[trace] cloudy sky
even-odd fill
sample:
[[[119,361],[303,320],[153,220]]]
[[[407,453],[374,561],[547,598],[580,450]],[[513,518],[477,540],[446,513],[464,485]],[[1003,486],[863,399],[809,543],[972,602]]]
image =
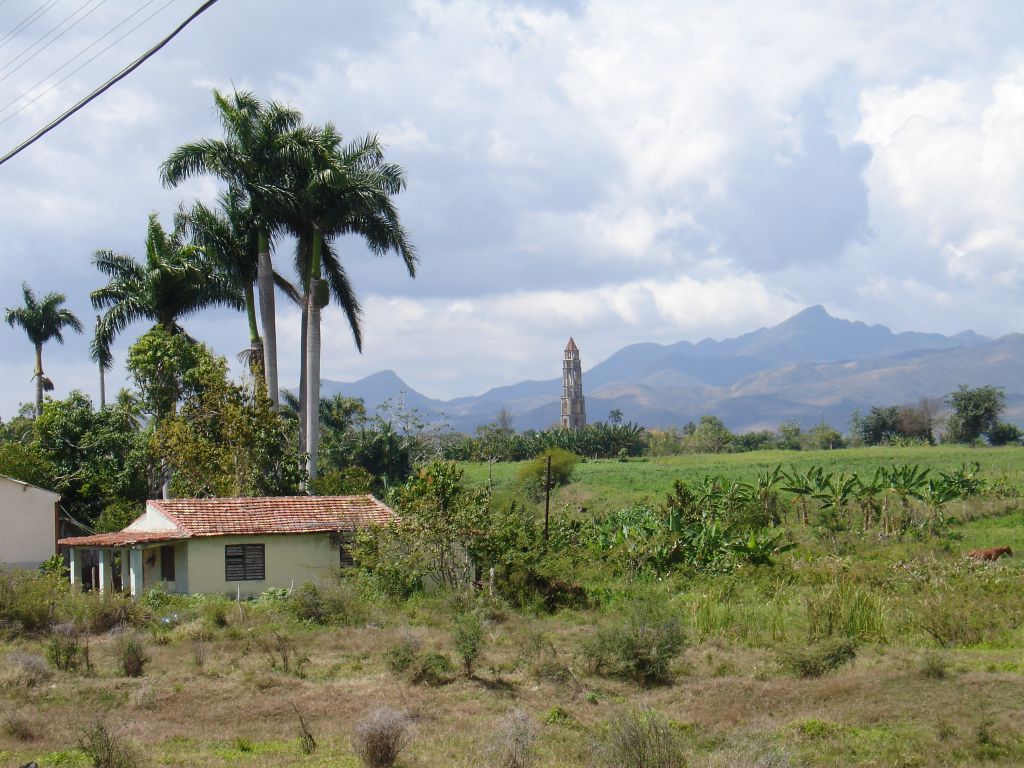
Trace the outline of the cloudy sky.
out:
[[[234,86],[299,107],[311,123],[332,120],[347,137],[377,131],[410,182],[398,205],[422,259],[419,276],[410,281],[396,258],[374,259],[354,239],[337,242],[366,310],[364,354],[358,355],[337,312],[326,313],[323,376],[346,381],[389,367],[426,395],[454,398],[523,379],[557,376],[565,339],[574,334],[588,368],[627,343],[725,337],[783,320],[805,306],[822,303],[834,314],[903,330],[1020,332],[1024,238],[1024,11],[1018,2],[571,2],[221,0],[168,47],[94,104],[0,169],[0,307],[17,305],[23,280],[40,292],[60,290],[88,327],[94,319],[87,293],[102,284],[89,259],[101,247],[142,256],[147,215],[155,210],[167,223],[180,200],[212,199],[218,189],[212,180],[164,191],[157,178],[158,163],[180,142],[219,134],[209,91]],[[0,0],[0,150],[12,147],[146,49],[198,6],[200,0]],[[0,418],[32,398],[32,349],[23,335],[0,326]],[[62,397],[72,388],[98,390],[84,337],[45,349],[45,367]],[[187,321],[188,330],[231,358],[248,343],[243,316],[213,311]],[[282,383],[297,380],[298,313],[281,304]],[[119,360],[142,326],[127,333],[116,350]]]

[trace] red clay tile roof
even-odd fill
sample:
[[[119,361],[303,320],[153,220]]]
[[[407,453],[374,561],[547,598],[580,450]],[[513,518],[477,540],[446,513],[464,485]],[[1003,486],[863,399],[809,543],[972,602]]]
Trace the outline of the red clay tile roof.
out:
[[[394,511],[371,495],[322,497],[312,496],[151,500],[146,503],[174,523],[178,530],[152,532],[132,531],[62,539],[58,543],[69,546],[117,547],[137,543],[178,540],[196,537],[238,535],[263,535],[353,530],[371,525],[383,525],[398,519]]]
[[[187,537],[178,531],[145,532],[141,531],[120,531],[122,532],[100,534],[85,536],[63,538],[58,541],[59,545],[98,547],[109,548],[128,547],[139,544],[180,540]]]

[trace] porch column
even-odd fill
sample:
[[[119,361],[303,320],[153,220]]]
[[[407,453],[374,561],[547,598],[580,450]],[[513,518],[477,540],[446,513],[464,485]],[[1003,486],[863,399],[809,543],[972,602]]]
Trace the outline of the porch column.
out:
[[[129,574],[130,592],[133,597],[137,597],[141,596],[143,587],[143,552],[141,548],[135,547],[130,550],[129,565]]]
[[[77,547],[69,547],[68,550],[69,559],[70,579],[71,584],[74,589],[81,590],[82,586],[81,561],[81,553]]]
[[[120,562],[121,582],[122,592],[129,593],[131,588],[129,572],[130,564],[130,549],[120,549]]]
[[[101,594],[109,594],[112,590],[112,550],[103,548],[98,550],[98,589]]]

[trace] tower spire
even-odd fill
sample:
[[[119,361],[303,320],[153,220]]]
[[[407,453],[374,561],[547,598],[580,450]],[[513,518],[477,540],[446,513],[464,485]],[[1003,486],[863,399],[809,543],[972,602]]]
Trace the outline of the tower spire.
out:
[[[583,393],[581,364],[579,350],[571,336],[565,348],[563,363],[563,387],[561,407],[561,426],[565,429],[580,429],[586,426],[585,402]]]

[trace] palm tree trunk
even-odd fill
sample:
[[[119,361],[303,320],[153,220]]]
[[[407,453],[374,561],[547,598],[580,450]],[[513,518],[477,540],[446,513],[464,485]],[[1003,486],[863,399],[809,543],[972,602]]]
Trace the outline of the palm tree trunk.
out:
[[[307,437],[306,445],[308,454],[307,472],[310,480],[317,478],[317,464],[320,434],[319,423],[320,388],[320,353],[321,349],[320,322],[320,309],[324,306],[323,295],[325,286],[320,278],[320,266],[322,234],[318,228],[314,228],[309,280],[306,352],[306,393]]]
[[[308,421],[307,404],[307,362],[306,358],[307,350],[309,290],[307,285],[301,312],[300,348],[302,352],[300,358],[299,407],[299,451],[306,451]]]
[[[279,393],[277,360],[275,304],[273,274],[268,235],[262,231],[259,236],[258,277],[261,323],[263,327],[263,365],[268,395],[275,410],[279,408]]]
[[[99,366],[99,382],[100,386],[99,388],[100,410],[105,409],[106,403],[105,376],[105,372],[102,363]]]
[[[249,360],[250,370],[254,378],[265,377],[263,361],[263,343],[259,333],[259,327],[257,322],[254,289],[253,284],[247,284],[244,290],[244,296],[250,336],[250,356]]]
[[[35,344],[35,370],[36,392],[35,412],[37,417],[41,415],[43,396],[43,374],[41,354],[42,352],[42,344]]]

